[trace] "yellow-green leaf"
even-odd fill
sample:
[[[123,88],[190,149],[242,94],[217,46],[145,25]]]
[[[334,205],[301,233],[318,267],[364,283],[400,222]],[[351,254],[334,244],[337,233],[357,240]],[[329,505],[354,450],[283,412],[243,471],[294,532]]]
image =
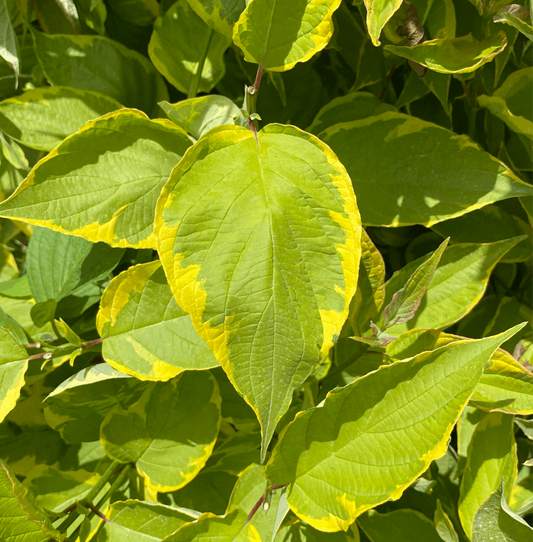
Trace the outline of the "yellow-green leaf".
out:
[[[289,505],[296,515],[316,528],[328,532],[346,529],[361,513],[390,499],[398,499],[409,485],[426,470],[431,462],[445,453],[451,432],[482,374],[483,368],[494,351],[501,343],[519,330],[518,326],[503,334],[475,341],[469,340],[452,343],[432,352],[386,366],[329,393],[323,404],[301,414],[284,429],[265,471],[267,478],[275,485],[289,484],[287,492]]]
[[[380,43],[379,39],[382,30],[390,19],[402,4],[402,0],[363,0],[367,9],[367,15],[366,22],[368,31],[374,45],[379,47]]]

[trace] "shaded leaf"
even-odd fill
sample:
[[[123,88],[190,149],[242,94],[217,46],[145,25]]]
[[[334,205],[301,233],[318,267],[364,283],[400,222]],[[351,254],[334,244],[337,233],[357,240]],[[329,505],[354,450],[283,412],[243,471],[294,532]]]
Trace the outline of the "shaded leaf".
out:
[[[99,92],[129,107],[134,107],[150,113],[158,101],[168,99],[168,94],[163,80],[146,57],[106,37],[83,35],[47,35],[32,29],[36,54],[48,80],[54,85],[61,85]]]
[[[102,346],[102,354],[105,360],[116,369],[142,380],[167,380],[176,376],[186,369],[203,369],[215,367],[218,363],[212,352],[196,332],[191,322],[190,316],[178,306],[169,287],[159,260],[131,267],[113,279],[105,291],[100,304],[100,310],[97,316],[97,328],[101,336],[105,339]]]
[[[137,400],[146,388],[146,384],[141,382],[115,370],[106,364],[100,364],[85,369],[72,376],[57,387],[45,400],[44,412],[48,424],[60,433],[64,440],[70,443],[89,442],[98,440],[101,422],[113,408],[118,406],[126,408]]]
[[[514,27],[531,41],[533,41],[533,22],[530,17],[530,10],[517,4],[512,4],[502,8],[494,18],[494,22],[504,22]]]
[[[296,515],[316,528],[327,532],[345,529],[363,512],[390,499],[398,499],[409,485],[427,469],[432,460],[444,455],[452,429],[481,376],[483,367],[499,344],[518,331],[518,326],[504,334],[476,341],[462,341],[445,346],[431,353],[425,353],[405,361],[382,367],[342,388],[333,389],[320,407],[307,410],[285,428],[265,470],[266,477],[275,485],[289,484],[287,492],[289,506]]]
[[[318,139],[295,128],[271,124],[260,131],[256,141],[251,131],[240,127],[223,127],[212,130],[195,144],[175,169],[158,202],[156,225],[158,249],[170,286],[179,305],[190,314],[196,330],[211,348],[232,382],[255,411],[262,425],[264,454],[278,421],[290,405],[293,390],[301,384],[327,354],[348,315],[348,304],[355,291],[360,251],[360,224],[355,198],[345,170],[334,155]]]
[[[209,92],[220,80],[224,76],[225,68],[223,57],[225,51],[230,44],[230,40],[224,36],[212,30],[192,9],[186,0],[178,0],[166,13],[155,22],[154,29],[149,45],[149,55],[157,70],[173,85],[183,93],[188,94],[195,74],[204,55],[206,59],[203,66],[198,91],[203,92]]]
[[[100,438],[109,457],[123,463],[135,462],[138,471],[156,491],[173,491],[185,485],[196,476],[211,454],[217,437],[220,421],[220,397],[215,379],[207,372],[184,372],[178,377],[166,383],[152,384],[138,401],[125,410],[111,411],[102,424],[100,431]]]
[[[460,488],[460,496],[458,508],[461,522],[466,534],[471,536],[476,512],[498,487],[503,476],[505,492],[509,495],[517,474],[517,466],[516,445],[514,435],[514,416],[494,412],[483,417],[474,431],[468,450],[467,460]]]
[[[456,74],[473,72],[491,60],[507,46],[507,38],[505,32],[501,31],[480,42],[470,35],[452,39],[438,39],[427,41],[412,47],[392,45],[386,45],[385,50],[407,59],[418,63],[434,71],[441,73],[451,73]]]
[[[441,504],[440,500],[437,500],[437,508],[435,512],[434,521],[435,527],[440,538],[442,540],[445,542],[459,542],[459,539],[452,522],[448,516],[444,511]]]
[[[320,134],[321,139],[331,147],[345,166],[351,178],[361,211],[363,224],[377,226],[402,226],[416,224],[430,226],[449,218],[459,216],[493,202],[511,197],[531,195],[533,188],[520,181],[506,166],[485,152],[468,138],[410,116],[390,112],[362,120],[338,124],[329,128]]]
[[[181,158],[190,144],[190,140],[183,130],[168,121],[150,120],[143,113],[133,110],[121,110],[89,122],[77,133],[68,138],[42,160],[38,164],[9,200],[0,205],[0,215],[20,219],[58,231],[82,237],[93,242],[103,241],[113,246],[143,248],[154,247],[153,226],[156,201],[173,168]]]
[[[533,534],[533,530],[527,523],[527,522],[512,512],[509,508],[506,501],[503,482],[502,482],[497,489],[483,504],[477,512],[475,516],[473,525],[472,542],[484,542],[488,539],[496,540],[499,542],[529,542]]]
[[[103,94],[86,90],[56,86],[31,90],[21,95],[0,102],[0,129],[7,134],[26,146],[40,150],[50,151],[68,136],[76,132],[87,122],[122,107],[117,101]]]
[[[212,128],[226,124],[234,124],[243,126],[247,125],[246,121],[240,109],[236,106],[234,102],[223,96],[215,95],[210,95],[181,101],[175,104],[170,104],[167,102],[160,102],[160,106],[165,112],[170,120],[183,128],[186,132],[190,134],[196,139],[198,139]]]
[[[228,38],[232,40],[233,29],[234,25],[250,0],[188,0],[192,8],[211,28],[224,35]]]
[[[239,18],[233,29],[233,41],[244,53],[245,61],[262,65],[266,69],[274,71],[288,71],[299,62],[305,62],[325,47],[333,34],[332,14],[340,6],[341,0],[278,0],[272,4],[267,0],[254,0],[249,3]]]
[[[18,81],[18,77],[20,73],[20,64],[18,40],[13,27],[8,9],[8,5],[7,0],[0,0],[0,57],[10,64],[15,74],[15,83],[14,88],[16,88]]]
[[[405,324],[399,324],[389,328],[388,332],[392,334],[400,334],[408,329],[421,328],[442,328],[448,326],[462,318],[466,314],[479,302],[485,292],[491,272],[501,257],[522,238],[521,237],[489,244],[458,244],[449,246],[444,252],[439,265],[432,278],[421,306],[414,317]],[[388,281],[385,286],[385,303],[389,303],[402,285],[406,283],[407,279],[426,257],[422,257],[408,264]]]
[[[364,0],[364,3],[367,9],[366,25],[374,46],[380,45],[379,38],[382,30],[386,24],[402,4],[402,0]]]

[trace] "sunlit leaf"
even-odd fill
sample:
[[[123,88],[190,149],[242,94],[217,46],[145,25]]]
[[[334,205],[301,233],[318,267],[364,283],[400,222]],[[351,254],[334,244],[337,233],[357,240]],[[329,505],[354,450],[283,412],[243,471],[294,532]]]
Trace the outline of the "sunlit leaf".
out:
[[[158,249],[170,286],[179,305],[190,314],[196,330],[209,345],[232,382],[256,412],[262,425],[264,453],[279,420],[289,406],[293,392],[327,354],[348,315],[348,306],[356,287],[360,250],[360,224],[355,198],[346,172],[333,153],[317,139],[292,127],[270,124],[258,133],[257,142],[252,131],[238,127],[223,127],[212,130],[195,144],[175,169],[158,202],[156,225]]]
[[[338,388],[329,393],[323,404],[300,415],[284,430],[265,471],[267,478],[275,485],[289,484],[287,492],[289,505],[295,514],[316,528],[328,532],[344,529],[365,511],[391,499],[398,499],[409,485],[428,468],[431,461],[444,455],[449,437],[456,421],[481,377],[483,368],[498,345],[520,329],[516,326],[504,334],[476,341],[460,341],[410,359],[387,366],[356,380],[344,388]]]
[[[193,10],[213,29],[231,39],[234,25],[250,0],[188,0]]]
[[[373,43],[376,46],[380,45],[379,39],[382,30],[389,20],[400,7],[402,3],[402,0],[364,0],[364,3],[367,9],[367,16],[366,20],[367,28]]]
[[[217,366],[218,362],[212,352],[196,332],[191,322],[191,317],[178,306],[168,285],[160,262],[156,261],[131,267],[116,277],[106,289],[102,298],[97,319],[97,327],[100,334],[104,339],[102,350],[103,358],[114,368],[143,380],[167,380],[176,376],[185,369],[203,369]]]
[[[61,232],[83,237],[92,242],[103,241],[113,246],[143,248],[154,247],[153,226],[156,201],[173,168],[179,161],[191,143],[184,131],[169,121],[151,120],[139,111],[124,109],[89,122],[78,132],[68,138],[42,160],[38,164],[9,200],[0,205],[0,215],[20,219]]]

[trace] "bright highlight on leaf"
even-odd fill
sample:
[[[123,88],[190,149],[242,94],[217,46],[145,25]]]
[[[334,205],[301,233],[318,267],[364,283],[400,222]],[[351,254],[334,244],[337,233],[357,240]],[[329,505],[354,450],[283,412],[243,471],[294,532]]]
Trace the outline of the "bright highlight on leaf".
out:
[[[101,336],[105,339],[102,346],[102,354],[105,360],[115,368],[142,380],[167,380],[176,376],[186,369],[206,369],[218,366],[216,358],[203,340],[199,337],[192,324],[190,316],[178,306],[169,287],[159,261],[131,267],[116,277],[105,290],[97,318],[97,327]]]
[[[432,460],[441,457],[445,452],[451,431],[481,376],[483,368],[496,348],[523,326],[517,326],[502,334],[479,340],[460,341],[402,362],[394,363],[329,393],[323,405],[300,414],[283,432],[264,474],[275,485],[290,484],[287,492],[289,505],[294,513],[317,529],[329,532],[344,530],[363,512],[390,499],[398,499],[409,485],[427,469]],[[430,396],[432,408],[426,408]]]
[[[244,53],[246,61],[262,65],[265,69],[275,71],[288,71],[299,62],[305,62],[325,47],[333,34],[332,14],[340,6],[341,0],[277,0],[273,2],[266,0],[253,0],[247,6],[235,25],[233,31],[233,41]]]
[[[141,248],[154,247],[153,226],[156,201],[173,168],[179,161],[191,143],[184,131],[169,121],[148,119],[143,113],[135,110],[121,110],[89,122],[77,133],[69,137],[41,161],[37,165],[11,198],[0,205],[0,216],[15,218],[58,231],[82,237],[93,242],[103,241],[113,246]]]
[[[313,136],[288,126],[268,125],[256,136],[245,128],[227,126],[212,130],[192,147],[174,171],[158,202],[156,225],[158,249],[170,286],[179,305],[190,314],[196,330],[211,348],[232,382],[256,412],[262,426],[264,455],[278,421],[288,408],[294,391],[315,368],[333,344],[348,314],[348,307],[356,287],[360,253],[360,221],[354,194],[346,172],[330,149]]]

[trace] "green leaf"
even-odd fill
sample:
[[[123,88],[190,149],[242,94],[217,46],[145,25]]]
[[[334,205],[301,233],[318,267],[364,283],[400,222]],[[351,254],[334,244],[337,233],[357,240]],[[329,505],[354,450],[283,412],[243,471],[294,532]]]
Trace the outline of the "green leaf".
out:
[[[533,529],[521,518],[510,510],[505,499],[504,485],[502,481],[497,490],[487,499],[476,513],[473,524],[472,542],[485,542],[488,540],[494,540],[498,542],[529,542],[533,534]]]
[[[223,96],[215,95],[210,95],[181,101],[175,104],[171,104],[167,102],[160,102],[159,105],[167,115],[169,119],[181,127],[188,133],[197,140],[211,129],[226,124],[234,124],[244,126],[248,125],[239,107],[236,106],[234,102]]]
[[[478,101],[481,106],[487,108],[491,113],[504,122],[511,130],[528,138],[533,141],[533,107],[530,103],[529,98],[533,92],[533,75],[531,67],[512,72],[499,89],[494,92],[493,96],[482,95],[478,97]]]
[[[45,465],[40,465],[31,471],[24,481],[24,486],[30,490],[35,496],[35,503],[42,508],[59,513],[72,504],[83,499],[100,478],[99,473],[91,473],[85,470],[81,469],[77,471],[68,471]],[[97,501],[102,498],[110,487],[107,483],[96,497]]]
[[[7,134],[26,146],[40,150],[50,151],[68,136],[76,132],[87,122],[122,107],[117,101],[103,94],[86,90],[57,86],[35,89],[18,96],[0,102],[0,129]]]
[[[533,188],[520,181],[505,165],[491,156],[466,137],[410,116],[391,112],[361,120],[338,124],[320,133],[321,139],[331,147],[345,166],[351,178],[361,211],[363,224],[377,226],[401,226],[419,224],[429,226],[447,219],[461,215],[499,200],[517,196],[531,195]]]
[[[488,62],[492,61],[495,56],[504,50],[507,44],[506,34],[502,30],[482,41],[477,40],[470,34],[456,39],[437,39],[423,42],[412,47],[391,45],[386,45],[385,50],[407,59],[413,61],[439,73],[450,74],[459,74],[473,72]]]
[[[14,408],[24,383],[24,376],[28,366],[27,359],[28,355],[25,349],[11,331],[0,327],[0,422],[4,420],[8,413]]]
[[[384,330],[396,325],[401,325],[413,319],[420,306],[423,297],[431,283],[442,256],[448,244],[447,238],[432,255],[417,267],[402,287],[394,293],[388,305],[384,308],[381,321]]]
[[[7,465],[0,461],[0,537],[6,541],[15,540],[23,542],[45,542],[50,540],[50,536],[59,535],[52,528],[50,521],[46,514],[34,504],[33,494],[21,484]]]
[[[305,130],[318,136],[322,132],[338,123],[354,121],[377,115],[389,111],[395,111],[395,107],[389,104],[381,102],[377,97],[368,92],[352,92],[348,94],[334,99],[320,109],[313,121],[313,123]]]
[[[90,442],[99,439],[100,425],[110,410],[116,407],[126,408],[137,401],[148,385],[117,371],[106,364],[100,364],[85,369],[70,377],[57,387],[46,399],[44,405],[44,411],[47,423],[54,429],[60,433],[64,440],[70,443]]]
[[[267,488],[267,481],[263,475],[263,467],[257,463],[251,465],[241,473],[232,493],[230,501],[227,510],[227,514],[238,509],[248,512],[252,510],[261,497],[264,495]],[[249,524],[256,528],[262,540],[270,542],[276,534],[275,530],[278,508],[283,508],[282,495],[282,490],[276,490],[271,495],[271,500],[265,509],[265,500],[251,519]],[[285,504],[285,515],[289,509]]]
[[[102,298],[97,319],[97,328],[101,336],[105,339],[102,346],[102,354],[105,360],[117,370],[134,376],[142,380],[167,380],[176,376],[185,369],[203,369],[215,367],[219,364],[212,352],[196,332],[192,324],[190,316],[178,306],[169,287],[159,261],[131,267],[113,279],[106,289]]]
[[[0,215],[19,219],[58,231],[82,237],[93,242],[103,241],[113,246],[141,248],[154,248],[153,225],[156,201],[173,168],[179,161],[191,142],[183,130],[166,120],[150,120],[143,113],[133,110],[121,110],[89,122],[77,133],[69,137],[42,160],[38,164],[9,200],[0,205]]]
[[[388,333],[396,335],[409,329],[420,328],[441,328],[451,325],[467,314],[481,299],[486,289],[493,268],[504,254],[523,238],[518,237],[490,244],[458,244],[450,246],[445,250],[439,265],[430,283],[424,299],[416,315],[408,323],[395,325],[388,329]],[[410,263],[392,277],[385,285],[385,298],[384,305],[390,303],[395,293],[406,283],[407,279],[413,272],[427,257],[422,257]]]
[[[0,308],[9,316],[19,323],[29,337],[35,340],[40,339],[49,340],[53,340],[53,331],[50,325],[39,327],[35,325],[31,317],[31,310],[34,305],[34,301],[25,297],[17,298],[5,297],[0,294]]]
[[[178,0],[166,13],[163,17],[158,18],[154,25],[154,31],[150,41],[148,50],[150,58],[157,69],[172,85],[185,94],[189,93],[195,75],[205,57],[198,89],[199,92],[210,92],[225,74],[225,67],[223,56],[231,42],[228,38],[212,30],[192,9],[186,0]]]
[[[360,225],[356,201],[346,172],[333,153],[315,137],[291,127],[271,124],[259,132],[256,140],[252,131],[239,127],[223,127],[212,130],[194,145],[175,169],[158,202],[156,225],[158,249],[170,286],[179,305],[190,314],[196,330],[211,348],[232,382],[256,413],[262,425],[264,455],[278,421],[289,406],[293,392],[327,354],[348,315],[349,303],[356,289],[360,252]]]
[[[380,514],[373,511],[358,518],[357,523],[369,538],[374,542],[410,542],[414,541],[437,542],[441,542],[440,538],[433,524],[428,518],[418,511],[407,509],[402,509],[383,514]]]
[[[367,9],[366,25],[374,46],[379,46],[381,42],[379,40],[381,32],[386,24],[402,4],[402,0],[364,0],[364,3]]]
[[[18,83],[18,79],[20,72],[20,63],[18,41],[17,36],[14,30],[9,13],[7,0],[0,0],[0,57],[10,64],[15,74],[15,89]]]
[[[183,526],[174,534],[164,539],[165,542],[261,542],[261,537],[253,525],[245,525],[247,514],[241,510],[237,509],[232,512],[224,516],[219,516],[209,513],[202,514],[195,523],[188,523]]]
[[[188,0],[191,7],[199,17],[203,19],[205,23],[218,32],[224,35],[231,40],[234,26],[245,7],[250,0]]]
[[[36,228],[28,246],[26,265],[29,284],[35,301],[42,302],[52,299],[58,301],[64,298],[80,287],[99,278],[104,278],[116,267],[124,253],[123,249],[114,249],[104,243],[94,244],[82,238],[70,236],[44,228]]]
[[[15,169],[27,171],[29,169],[29,165],[24,153],[24,152],[17,143],[8,137],[6,138],[0,131],[0,145],[2,153],[5,158]]]
[[[488,205],[454,219],[444,221],[432,226],[432,229],[444,237],[451,237],[451,243],[489,243],[524,235],[529,237],[513,247],[501,258],[500,262],[512,263],[522,261],[529,261],[531,257],[533,244],[532,233],[530,225],[516,215],[497,205]]]
[[[202,472],[221,471],[227,472],[231,474],[239,475],[248,467],[253,463],[259,463],[260,437],[259,431],[247,432],[239,431],[225,440],[221,444],[217,446],[207,463]],[[221,400],[224,401],[223,395]]]
[[[347,533],[343,532],[327,533],[318,531],[309,525],[303,522],[298,522],[283,526],[279,531],[274,542],[360,542],[359,532],[356,524],[352,524]]]
[[[533,414],[533,374],[517,361],[508,353],[503,350],[498,350],[492,357],[490,365],[485,370],[482,378],[471,400],[473,405],[484,410],[496,410],[512,414],[527,415]]]
[[[41,302],[36,303],[31,309],[30,314],[33,321],[37,327],[41,327],[45,326],[48,322],[52,322],[55,318],[57,305],[57,301],[53,299],[49,299],[49,300]]]
[[[151,112],[158,101],[168,99],[168,94],[163,80],[146,57],[129,49],[117,42],[102,36],[47,34],[32,30],[36,55],[49,81],[54,85],[62,85],[102,93],[126,106],[140,109],[146,112]]]
[[[435,512],[434,521],[435,527],[440,538],[442,540],[445,542],[459,542],[459,539],[452,522],[448,516],[444,511],[441,504],[440,500],[437,500],[437,508]]]
[[[379,313],[384,301],[385,295],[384,281],[385,279],[385,264],[382,257],[365,230],[362,230],[361,243],[362,249],[357,290],[352,302],[354,314],[351,318],[354,324],[356,332],[361,335],[369,329],[370,323]]]
[[[306,62],[327,45],[333,33],[332,14],[340,6],[341,0],[279,0],[272,3],[267,0],[253,0],[247,6],[235,25],[233,31],[233,41],[244,53],[245,61],[262,65],[264,69],[275,71],[286,71],[291,69],[299,62]]]
[[[483,417],[474,431],[468,450],[467,461],[460,487],[459,514],[465,533],[470,537],[472,532],[475,513],[498,487],[503,477],[505,492],[509,495],[517,474],[517,464],[516,445],[514,435],[514,417],[503,413],[493,412]]]
[[[23,299],[28,299],[32,297],[27,275],[25,275],[22,277],[10,280],[7,280],[0,282],[0,296]]]
[[[506,23],[515,28],[527,38],[531,41],[533,41],[533,20],[526,20],[529,19],[521,14],[519,9],[524,9],[523,7],[511,4],[511,5],[503,7],[494,18],[494,22],[501,22]],[[518,11],[512,8],[518,7]]]
[[[162,539],[178,530],[181,526],[194,520],[198,516],[192,515],[190,510],[170,507],[165,505],[133,500],[114,502],[105,516],[111,521],[104,522],[97,536],[97,542],[122,542],[126,540],[137,542],[150,542]]]
[[[185,485],[196,476],[211,454],[217,437],[220,421],[220,397],[215,379],[207,372],[184,372],[175,379],[165,383],[155,383],[150,386],[138,401],[125,410],[111,411],[102,424],[100,431],[100,438],[109,457],[123,463],[135,462],[137,469],[156,491],[166,492],[175,490]]]
[[[0,308],[0,327],[10,332],[13,337],[23,346],[27,344],[28,342],[25,332],[21,325],[8,315]]]
[[[428,468],[431,461],[444,455],[451,431],[480,378],[483,368],[498,345],[520,329],[516,326],[504,334],[476,341],[460,341],[401,362],[393,363],[354,381],[345,387],[332,390],[322,404],[299,415],[283,432],[264,473],[273,485],[289,484],[287,492],[289,506],[296,515],[316,528],[328,532],[345,529],[363,512],[390,499],[397,500],[406,488]]]
[[[160,8],[157,0],[110,0],[108,4],[110,9],[121,19],[135,25],[142,26],[147,26],[152,24],[159,14]]]

